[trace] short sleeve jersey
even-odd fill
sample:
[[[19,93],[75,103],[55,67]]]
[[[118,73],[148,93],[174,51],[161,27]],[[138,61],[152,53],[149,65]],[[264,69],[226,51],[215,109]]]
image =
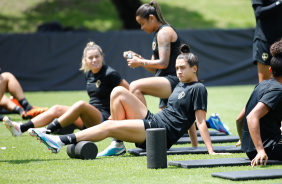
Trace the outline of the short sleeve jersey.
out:
[[[105,119],[107,119],[110,115],[110,95],[113,88],[119,85],[122,80],[120,74],[110,67],[105,65],[103,65],[101,69],[98,73],[94,74],[91,70],[87,73],[86,72],[87,87],[87,91],[90,98],[89,103],[95,107],[101,112]]]
[[[265,148],[269,147],[275,142],[277,142],[281,135],[280,129],[282,117],[282,85],[278,82],[273,79],[265,80],[256,86],[250,97],[248,102],[246,106],[245,117],[243,126],[242,139],[242,150],[246,152],[251,152],[256,150],[250,135],[247,122],[246,117],[252,110],[256,106],[259,101],[265,104],[270,107],[270,111],[266,115],[260,119],[260,129],[261,137],[264,147]]]
[[[203,84],[198,82],[187,83],[179,82],[173,91],[168,100],[167,106],[163,110],[159,112],[154,115],[153,119],[158,125],[160,127],[166,128],[167,134],[167,139],[169,139],[171,144],[174,144],[191,126],[195,121],[195,110],[202,110],[207,111],[207,91]]]
[[[179,50],[181,44],[179,36],[177,32],[177,39],[175,42],[171,42],[171,46],[169,63],[168,67],[165,69],[157,69],[155,74],[156,78],[158,76],[164,76],[171,75],[176,76],[175,64],[176,60],[176,59],[180,53]],[[158,42],[157,38],[159,30],[166,26],[172,27],[170,26],[165,24],[161,26],[160,26],[158,30],[155,32],[152,44],[152,50],[154,57],[155,60],[159,59],[159,55]]]
[[[276,41],[282,37],[282,18],[281,20],[282,14],[282,2],[279,0],[280,1],[274,0],[252,0],[252,3],[253,7],[258,6],[268,9],[262,12],[262,8],[257,10],[259,12],[255,12],[256,16],[256,22],[257,26],[256,27],[254,39],[259,39],[268,42],[272,43]]]

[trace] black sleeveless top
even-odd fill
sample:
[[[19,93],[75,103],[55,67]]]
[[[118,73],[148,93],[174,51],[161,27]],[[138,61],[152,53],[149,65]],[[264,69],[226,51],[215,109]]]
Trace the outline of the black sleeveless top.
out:
[[[172,75],[176,76],[176,72],[175,65],[176,59],[180,53],[179,50],[179,48],[181,44],[180,39],[178,34],[172,26],[177,35],[177,39],[175,42],[171,42],[171,46],[169,63],[168,67],[165,69],[157,69],[155,74],[156,78],[158,76],[163,76]],[[158,33],[163,27],[167,26],[171,27],[170,25],[164,24],[159,27],[159,28],[155,33],[152,44],[152,49],[154,57],[155,60],[159,59],[158,45],[157,38]]]

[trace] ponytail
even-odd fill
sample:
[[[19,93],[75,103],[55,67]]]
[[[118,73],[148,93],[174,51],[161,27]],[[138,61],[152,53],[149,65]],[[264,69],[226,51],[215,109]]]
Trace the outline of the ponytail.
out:
[[[153,0],[148,4],[144,4],[138,8],[136,12],[136,16],[139,16],[146,19],[149,19],[149,15],[151,14],[155,16],[157,20],[163,24],[168,24],[168,22],[163,18],[162,13],[160,7],[156,1],[154,0]]]

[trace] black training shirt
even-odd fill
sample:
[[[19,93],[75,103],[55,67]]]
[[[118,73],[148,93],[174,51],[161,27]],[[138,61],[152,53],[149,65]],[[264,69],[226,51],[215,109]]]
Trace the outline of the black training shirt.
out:
[[[270,107],[270,111],[266,115],[260,119],[260,129],[261,137],[263,144],[264,148],[270,147],[274,142],[278,141],[278,137],[280,139],[281,133],[280,129],[282,117],[282,85],[278,82],[273,79],[265,80],[256,86],[250,97],[248,102],[246,106],[245,117],[243,126],[242,139],[242,150],[246,152],[256,151],[256,149],[251,138],[247,124],[246,117],[252,110],[256,106],[259,101],[265,104]]]
[[[176,76],[175,64],[176,60],[176,59],[180,53],[179,50],[179,48],[181,44],[180,39],[178,33],[177,35],[177,39],[175,42],[171,42],[171,48],[170,53],[169,64],[167,68],[165,69],[157,69],[155,74],[156,78],[158,76],[163,76],[172,75]],[[165,25],[161,25],[157,31],[155,32],[152,44],[152,50],[154,57],[155,60],[159,59],[158,41],[157,40],[158,33],[163,27],[167,26],[172,27],[169,25],[163,24]],[[175,32],[177,33],[176,30]]]
[[[167,137],[170,141],[171,144],[174,144],[191,126],[195,121],[195,110],[202,110],[207,111],[207,91],[203,84],[198,82],[187,83],[179,82],[173,91],[168,100],[167,106],[163,110],[159,112],[154,115],[153,120],[161,127],[166,128],[167,133]]]
[[[253,6],[256,19],[256,24],[257,24],[255,32],[254,40],[257,39],[272,43],[279,40],[282,36],[282,2],[279,0],[252,0],[252,4]]]
[[[110,115],[110,95],[113,88],[119,85],[122,80],[120,74],[110,67],[105,65],[103,65],[101,69],[98,73],[94,74],[91,70],[87,73],[86,72],[87,86],[87,91],[90,98],[89,103],[95,107],[101,112],[105,119],[107,119]]]

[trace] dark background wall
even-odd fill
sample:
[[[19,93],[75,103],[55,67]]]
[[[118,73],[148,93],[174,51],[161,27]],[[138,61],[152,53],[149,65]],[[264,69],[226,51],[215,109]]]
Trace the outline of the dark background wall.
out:
[[[85,90],[85,81],[83,73],[78,70],[80,67],[83,49],[88,41],[93,41],[102,47],[105,54],[105,59],[106,63],[118,71],[128,82],[145,77],[154,76],[141,67],[133,69],[129,68],[125,59],[122,57],[123,51],[132,50],[140,54],[145,58],[151,58],[151,45],[153,35],[149,35],[143,31],[139,30],[132,31],[100,32],[79,32],[20,34],[0,34],[0,64],[1,72],[9,71],[15,75],[20,82],[25,91],[75,90]],[[200,63],[199,78],[206,86],[223,85],[235,85],[254,84],[258,82],[256,66],[252,64],[252,41],[254,33],[254,29],[245,29],[241,30],[178,30],[182,39],[190,45],[192,52],[198,56]]]

